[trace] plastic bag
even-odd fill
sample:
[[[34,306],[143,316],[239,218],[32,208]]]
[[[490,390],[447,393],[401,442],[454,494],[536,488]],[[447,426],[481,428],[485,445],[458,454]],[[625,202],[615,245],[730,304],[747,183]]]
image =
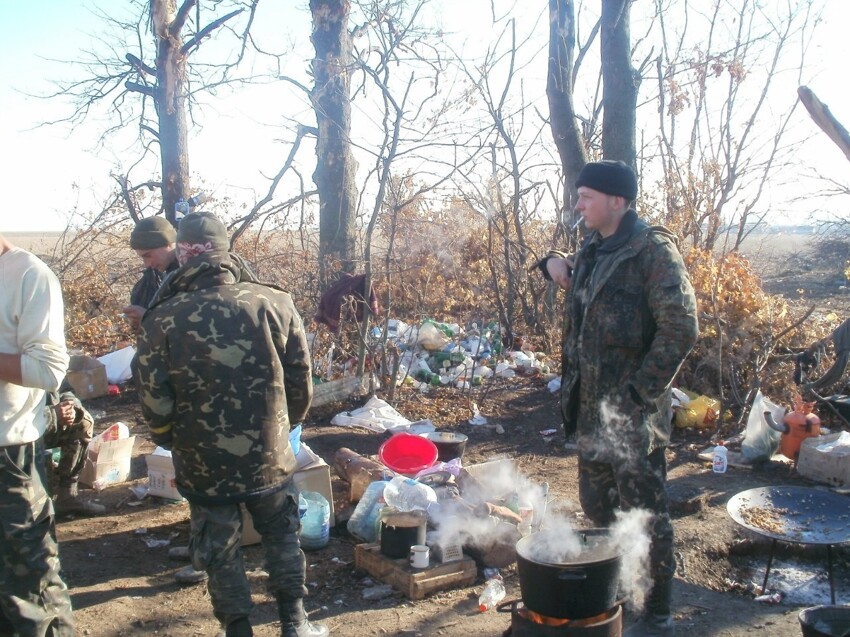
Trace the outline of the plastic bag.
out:
[[[716,427],[720,405],[719,400],[702,395],[692,399],[686,404],[675,408],[675,425],[679,428],[691,428],[704,429]]]
[[[765,397],[758,391],[753,401],[749,415],[741,450],[743,458],[750,462],[769,460],[779,446],[781,433],[773,429],[768,425],[764,415],[765,410],[771,412],[775,422],[781,422],[785,414],[785,408],[775,404]]]

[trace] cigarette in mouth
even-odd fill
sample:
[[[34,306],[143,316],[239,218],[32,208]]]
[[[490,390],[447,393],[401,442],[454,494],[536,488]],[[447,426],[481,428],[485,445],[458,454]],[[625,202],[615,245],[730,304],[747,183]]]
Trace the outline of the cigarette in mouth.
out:
[[[580,217],[574,224],[570,229],[571,233],[576,231],[584,222],[584,218]]]

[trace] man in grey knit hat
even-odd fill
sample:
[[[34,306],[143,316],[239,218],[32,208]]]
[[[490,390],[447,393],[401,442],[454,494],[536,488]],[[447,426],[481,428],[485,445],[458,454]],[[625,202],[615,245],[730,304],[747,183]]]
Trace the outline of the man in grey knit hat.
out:
[[[164,217],[155,216],[140,220],[131,233],[130,246],[142,260],[146,268],[142,276],[133,287],[130,298],[130,304],[123,308],[123,312],[136,330],[144,313],[151,303],[165,276],[178,268],[176,248],[176,230]]]

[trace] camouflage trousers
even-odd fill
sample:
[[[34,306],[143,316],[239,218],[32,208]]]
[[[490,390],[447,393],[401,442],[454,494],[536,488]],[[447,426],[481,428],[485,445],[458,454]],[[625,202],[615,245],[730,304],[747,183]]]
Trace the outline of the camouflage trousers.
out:
[[[85,464],[87,447],[93,436],[93,421],[86,419],[81,419],[66,427],[54,427],[45,432],[44,439],[44,447],[48,449],[60,448],[60,458],[58,467],[55,471],[60,486],[70,486],[78,482],[80,474]]]
[[[67,588],[60,575],[60,563],[55,535],[53,506],[44,484],[43,444],[39,441],[27,444],[0,447],[0,522],[3,532],[3,540],[0,544],[0,620],[0,636],[13,635],[17,637],[69,637],[75,634],[70,597]]]
[[[189,547],[194,569],[206,571],[209,576],[207,585],[215,615],[224,626],[241,617],[247,617],[253,608],[250,586],[245,571],[241,546],[242,518],[239,504],[205,505],[190,502],[191,532]],[[302,599],[308,593],[305,585],[306,561],[299,542],[300,521],[298,511],[298,497],[291,480],[288,487],[272,494],[245,501],[245,505],[252,518],[253,525],[262,538],[265,568],[269,575],[267,589],[280,600]]]
[[[579,457],[579,492],[582,509],[589,519],[598,526],[606,527],[613,523],[616,510],[644,509],[653,513],[650,530],[651,541],[649,555],[650,567],[654,585],[647,601],[647,609],[658,614],[669,614],[671,582],[675,572],[674,539],[665,485],[667,471],[664,448],[659,448],[647,456],[615,464],[588,461]]]

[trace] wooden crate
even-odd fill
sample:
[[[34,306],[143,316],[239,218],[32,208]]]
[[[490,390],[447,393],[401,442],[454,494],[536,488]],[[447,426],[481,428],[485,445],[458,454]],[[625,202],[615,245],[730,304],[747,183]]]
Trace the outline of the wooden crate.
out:
[[[355,566],[366,571],[373,577],[396,588],[411,600],[418,600],[436,592],[469,585],[474,582],[477,572],[475,562],[468,557],[448,563],[431,565],[426,569],[413,569],[406,558],[392,559],[380,553],[380,544],[360,544],[355,547]]]

